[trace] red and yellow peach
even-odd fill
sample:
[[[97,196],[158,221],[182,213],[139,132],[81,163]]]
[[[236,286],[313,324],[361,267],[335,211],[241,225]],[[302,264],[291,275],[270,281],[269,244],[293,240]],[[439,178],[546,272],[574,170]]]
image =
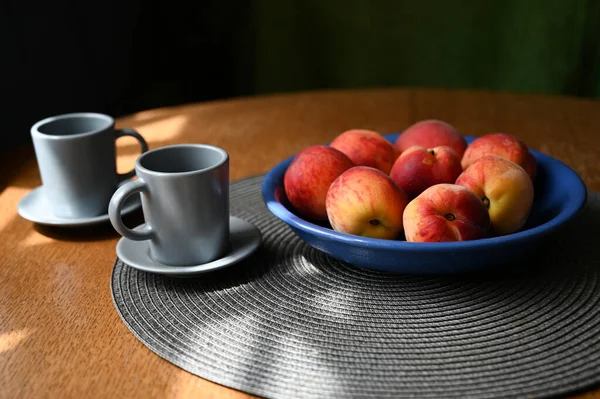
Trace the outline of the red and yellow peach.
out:
[[[350,159],[338,150],[322,145],[314,145],[306,148],[297,154],[288,167],[284,175],[284,190],[289,201],[301,216],[317,221],[327,221],[325,202],[327,192],[331,184],[340,174],[354,166]]]
[[[528,173],[521,167],[515,163],[495,155],[486,155],[476,159],[456,180],[456,184],[465,187],[474,192],[477,197],[481,199],[488,210],[490,216],[492,232],[496,235],[505,235],[519,231],[527,221],[531,210],[534,198],[534,186]]]
[[[365,166],[355,166],[342,173],[332,184],[327,193],[326,200],[326,207],[330,224],[335,231],[365,237],[387,239],[399,239],[403,232],[403,215],[408,199],[403,190],[393,182],[389,176],[377,169]]]
[[[430,186],[442,183],[454,183],[456,179],[462,172],[461,159],[452,148],[445,146],[440,146],[428,149],[420,146],[412,146],[405,150],[398,158],[392,167],[390,172],[390,176],[406,193],[410,199],[413,199]]]
[[[465,138],[451,125],[444,121],[433,119],[428,119],[417,122],[410,126],[401,133],[395,141],[395,145],[401,153],[410,147],[416,145],[428,148],[432,148],[440,146],[447,146],[451,148],[462,158],[464,152],[467,146]]]
[[[357,166],[369,166],[378,169],[387,174],[388,174],[399,153],[392,143],[379,133],[375,131],[366,129],[351,129],[341,133],[331,142],[330,146],[342,152]]]
[[[438,184],[428,188],[408,204],[403,215],[403,222],[406,240],[410,242],[441,242],[474,240],[488,237],[490,228],[490,218],[487,210],[483,203],[473,192],[466,188],[455,184]]]
[[[478,158],[485,155],[495,155],[504,158],[517,164],[523,168],[533,180],[535,178],[537,166],[535,157],[530,153],[526,144],[516,136],[503,133],[490,133],[477,138],[469,144],[462,158],[461,163],[463,170],[467,168]]]

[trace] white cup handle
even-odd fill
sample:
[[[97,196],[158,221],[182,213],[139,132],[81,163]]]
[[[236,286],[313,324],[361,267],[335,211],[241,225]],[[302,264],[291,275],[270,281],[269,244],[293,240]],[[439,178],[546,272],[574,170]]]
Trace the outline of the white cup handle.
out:
[[[116,231],[124,237],[136,241],[141,241],[151,239],[154,235],[152,228],[147,223],[141,230],[133,230],[125,226],[122,220],[121,215],[122,209],[127,199],[132,195],[147,190],[147,186],[145,182],[138,178],[137,180],[131,181],[126,183],[117,189],[113,195],[109,203],[108,213],[111,222]]]

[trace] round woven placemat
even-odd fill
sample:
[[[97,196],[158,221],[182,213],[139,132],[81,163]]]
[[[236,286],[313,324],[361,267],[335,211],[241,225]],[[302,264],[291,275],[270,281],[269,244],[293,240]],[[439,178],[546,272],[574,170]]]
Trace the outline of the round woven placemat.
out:
[[[177,279],[138,271],[117,260],[112,277],[112,294],[117,311],[134,335],[157,355],[198,376],[248,393],[271,398],[324,398],[409,397],[440,398],[553,397],[595,388],[600,381],[600,247],[598,229],[600,225],[600,196],[591,192],[581,218],[548,242],[547,248],[512,266],[509,273],[468,275],[439,278],[388,274],[356,268],[333,259],[304,243],[266,209],[260,194],[261,176],[231,183],[231,213],[255,224],[263,233],[263,246],[253,256],[233,267],[191,279]]]

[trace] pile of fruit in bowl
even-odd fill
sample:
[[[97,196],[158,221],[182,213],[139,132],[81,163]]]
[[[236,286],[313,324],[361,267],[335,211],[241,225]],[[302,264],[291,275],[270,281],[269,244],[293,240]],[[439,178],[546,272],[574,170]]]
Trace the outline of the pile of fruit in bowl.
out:
[[[417,122],[399,134],[391,135],[365,129],[352,129],[341,132],[331,143],[311,145],[278,165],[268,173],[263,182],[263,196],[269,209],[292,227],[296,233],[314,247],[355,265],[391,271],[451,271],[507,261],[532,249],[539,238],[563,225],[580,211],[586,198],[585,186],[577,174],[562,162],[531,149],[517,135],[501,132],[485,133],[475,137],[461,135],[450,123],[432,119]],[[530,243],[532,248],[517,248]]]

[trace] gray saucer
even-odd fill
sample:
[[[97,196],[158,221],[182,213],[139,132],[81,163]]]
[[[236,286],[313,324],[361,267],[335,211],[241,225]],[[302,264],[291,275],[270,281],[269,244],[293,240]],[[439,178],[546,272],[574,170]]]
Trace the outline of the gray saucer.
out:
[[[250,256],[260,245],[262,241],[262,236],[260,230],[252,224],[242,219],[236,217],[230,216],[230,243],[231,247],[228,253],[223,257],[214,261],[199,265],[185,266],[171,266],[162,264],[153,259],[150,254],[150,244],[148,240],[140,241],[134,241],[124,237],[119,240],[116,247],[117,256],[127,265],[136,269],[147,272],[167,275],[175,277],[192,277],[199,274],[227,267],[232,265]],[[140,229],[145,225],[139,225],[134,230]]]
[[[69,227],[80,227],[110,222],[108,212],[108,203],[107,206],[107,213],[93,217],[77,218],[65,218],[56,216],[52,212],[51,206],[44,193],[44,186],[39,186],[31,191],[20,200],[18,206],[18,214],[22,217],[35,223],[46,225]],[[123,215],[129,214],[141,207],[141,202],[139,196],[130,197],[127,205],[123,207]]]

